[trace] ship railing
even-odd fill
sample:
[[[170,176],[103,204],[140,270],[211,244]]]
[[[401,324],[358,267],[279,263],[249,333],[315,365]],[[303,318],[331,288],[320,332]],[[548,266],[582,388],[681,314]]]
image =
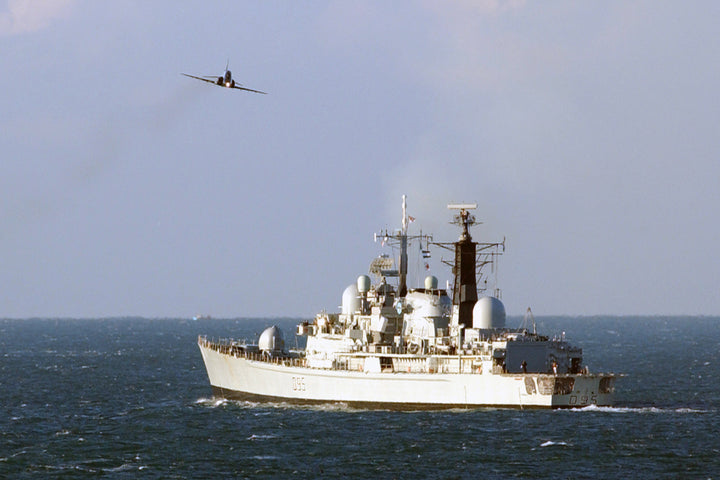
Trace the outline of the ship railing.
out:
[[[482,356],[472,355],[444,355],[436,357],[433,366],[426,365],[425,360],[405,357],[402,353],[397,352],[388,355],[396,359],[390,368],[384,367],[383,371],[422,373],[482,373]],[[303,357],[294,357],[282,355],[271,355],[265,352],[246,351],[246,344],[232,339],[209,339],[205,336],[198,336],[198,344],[222,354],[264,363],[277,365],[299,367],[307,367],[307,359]],[[338,357],[332,364],[331,370],[345,371],[358,369],[362,364],[350,362],[351,358],[365,357],[362,353],[348,353]]]
[[[212,339],[208,340],[206,336],[198,336],[198,343],[204,347],[216,351],[221,354],[228,355],[238,358],[244,358],[249,360],[262,362],[270,364],[289,366],[306,367],[307,363],[305,357],[292,357],[284,355],[273,355],[266,352],[261,352],[249,351],[246,349],[247,343],[242,341],[238,341],[231,339]]]
[[[431,358],[420,358],[414,355],[396,354],[380,355],[380,367],[382,372],[389,373],[429,373],[460,374],[483,374],[483,364],[488,361],[490,357],[469,354],[449,355],[437,355]],[[338,356],[329,369],[333,370],[364,371],[364,359],[378,354],[357,353],[346,353]]]
[[[426,354],[449,354],[452,349],[453,349],[452,344],[453,337],[449,335],[433,336],[416,335],[410,334],[405,337],[407,343],[396,349],[398,353],[408,353],[415,354],[419,353]]]

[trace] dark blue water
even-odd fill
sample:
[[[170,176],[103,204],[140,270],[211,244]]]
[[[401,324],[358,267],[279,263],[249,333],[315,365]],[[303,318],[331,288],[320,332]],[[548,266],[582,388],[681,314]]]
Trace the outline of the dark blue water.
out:
[[[214,401],[195,340],[200,333],[218,337],[251,338],[272,322],[280,325],[288,335],[296,322],[287,320],[215,320],[201,321],[126,319],[104,320],[0,320],[0,478],[290,478],[443,478],[452,479],[503,478],[720,478],[720,318],[635,318],[539,318],[539,331],[551,334],[565,332],[570,341],[581,346],[591,370],[626,373],[617,383],[616,407],[562,411],[477,409],[436,412],[397,412],[353,410],[339,405],[309,408]]]

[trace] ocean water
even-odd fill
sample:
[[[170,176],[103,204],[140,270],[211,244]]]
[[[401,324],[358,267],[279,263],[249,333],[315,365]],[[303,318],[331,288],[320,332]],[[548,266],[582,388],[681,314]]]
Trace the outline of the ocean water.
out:
[[[486,409],[405,412],[358,410],[339,405],[313,407],[217,401],[213,398],[196,341],[198,333],[214,337],[253,338],[266,326],[278,324],[290,339],[296,320],[172,320],[128,319],[76,320],[66,319],[0,320],[0,478],[324,478],[396,479],[421,478],[465,479],[526,478],[720,478],[720,317],[628,317],[538,318],[538,331],[548,334],[564,333],[571,342],[582,347],[591,370],[624,373],[616,384],[616,407],[558,411]]]

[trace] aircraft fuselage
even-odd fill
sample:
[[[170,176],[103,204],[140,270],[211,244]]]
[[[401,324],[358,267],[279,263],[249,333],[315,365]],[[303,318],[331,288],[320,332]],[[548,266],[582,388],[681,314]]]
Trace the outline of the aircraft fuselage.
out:
[[[217,85],[224,86],[230,88],[234,87],[235,83],[232,77],[231,71],[227,70],[226,69],[224,76],[222,77],[218,77]]]

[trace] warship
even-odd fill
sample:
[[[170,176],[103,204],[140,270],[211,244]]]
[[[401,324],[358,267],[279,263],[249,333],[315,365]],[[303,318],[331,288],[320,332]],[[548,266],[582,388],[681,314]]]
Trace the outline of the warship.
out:
[[[434,242],[431,235],[410,235],[406,199],[403,195],[401,229],[376,233],[374,239],[400,253],[396,256],[382,255],[370,262],[369,275],[362,275],[342,292],[342,304],[338,313],[320,312],[313,320],[300,322],[294,334],[306,337],[305,349],[287,349],[282,331],[276,325],[265,329],[256,342],[198,336],[198,343],[215,398],[308,404],[339,403],[354,407],[404,410],[490,407],[499,408],[571,408],[612,405],[616,375],[612,373],[592,373],[583,363],[582,349],[567,343],[564,334],[551,337],[538,334],[529,307],[520,327],[510,328],[499,288],[488,288],[488,270],[496,271],[496,263],[505,250],[505,242],[474,242],[469,230],[476,222],[471,210],[477,209],[477,204],[452,204],[447,207],[455,212],[452,222],[460,227],[460,239],[451,243]],[[420,246],[419,253],[427,259],[431,247],[447,249],[454,258],[443,262],[451,266],[454,282],[441,289],[435,276],[427,276],[422,287],[408,288],[408,246],[416,241]]]

